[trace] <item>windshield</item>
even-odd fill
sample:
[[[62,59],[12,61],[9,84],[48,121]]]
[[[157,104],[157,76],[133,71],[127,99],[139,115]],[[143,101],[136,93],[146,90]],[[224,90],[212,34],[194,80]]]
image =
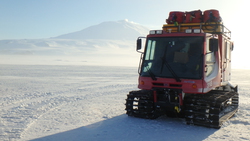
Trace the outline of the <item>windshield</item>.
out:
[[[162,38],[157,37],[157,38],[147,38],[146,48],[144,56],[144,60],[142,64],[140,76],[147,76],[152,77],[152,75],[156,77],[175,78],[177,81],[181,78],[192,79],[200,79],[202,76],[202,59],[203,45],[204,37],[166,37]]]

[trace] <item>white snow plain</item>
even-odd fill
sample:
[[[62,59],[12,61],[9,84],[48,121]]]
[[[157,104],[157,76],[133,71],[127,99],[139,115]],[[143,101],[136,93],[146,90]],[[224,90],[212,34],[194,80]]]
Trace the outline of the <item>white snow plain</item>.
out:
[[[24,141],[28,140],[39,141],[91,141],[102,141],[106,140],[111,141],[123,140],[136,141],[151,141],[170,140],[181,141],[179,140],[194,141],[227,140],[229,141],[250,140],[250,118],[249,93],[250,89],[249,84],[250,77],[249,70],[240,70],[236,69],[232,71],[232,83],[239,85],[240,102],[239,111],[219,129],[208,128],[198,126],[186,125],[184,119],[174,118],[170,118],[163,116],[155,120],[151,120],[128,117],[125,113],[125,99],[129,91],[137,89],[137,67],[116,67],[80,65],[13,65],[1,64],[0,70],[0,140],[7,141]]]

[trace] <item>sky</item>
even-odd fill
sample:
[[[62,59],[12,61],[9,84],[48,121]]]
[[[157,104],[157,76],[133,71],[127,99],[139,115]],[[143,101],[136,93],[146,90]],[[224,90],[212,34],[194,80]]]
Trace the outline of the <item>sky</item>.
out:
[[[245,62],[238,59],[240,58],[249,56],[250,48],[248,44],[248,40],[249,27],[246,26],[250,21],[248,13],[249,13],[249,1],[245,0],[167,0],[128,0],[124,1],[114,0],[0,0],[0,40],[9,39],[37,39],[55,37],[60,35],[82,30],[90,26],[99,24],[106,21],[115,21],[127,19],[130,21],[143,25],[152,29],[161,29],[170,11],[191,11],[199,9],[203,11],[211,9],[215,9],[219,10],[224,23],[232,32],[232,39],[235,43],[235,50],[233,54],[240,64]]]
[[[130,21],[144,25],[152,29],[155,28],[160,29],[164,23],[170,11],[184,11],[201,10],[216,9],[220,10],[221,15],[225,23],[229,23],[236,20],[239,21],[238,17],[231,17],[234,15],[245,7],[247,2],[246,0],[180,0],[176,1],[170,0],[128,0],[124,1],[112,0],[0,0],[0,40],[5,39],[25,39],[48,38],[58,36],[64,34],[81,30],[90,26],[98,24],[107,21],[114,21],[127,19]],[[227,26],[234,27],[233,23]],[[248,15],[245,13],[239,13],[242,14]]]

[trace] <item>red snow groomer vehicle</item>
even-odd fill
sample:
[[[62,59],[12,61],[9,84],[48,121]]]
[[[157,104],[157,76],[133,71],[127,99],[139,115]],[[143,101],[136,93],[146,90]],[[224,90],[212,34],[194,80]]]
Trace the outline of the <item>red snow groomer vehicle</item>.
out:
[[[225,27],[221,20],[218,10],[208,10],[203,12],[198,10],[190,12],[170,12],[167,24],[164,24],[162,30],[151,30],[147,37],[138,37],[137,42],[137,51],[142,50],[142,38],[146,38],[146,42],[144,50],[141,55],[140,66],[138,70],[139,74],[138,85],[139,90],[129,92],[126,101],[126,111],[128,116],[153,119],[165,114],[172,117],[185,117],[187,124],[192,124],[216,128],[220,128],[222,123],[234,115],[238,109],[238,101],[239,97],[237,91],[237,86],[233,86],[230,82],[231,72],[231,52],[233,49],[233,44],[230,40],[231,36],[231,31]]]

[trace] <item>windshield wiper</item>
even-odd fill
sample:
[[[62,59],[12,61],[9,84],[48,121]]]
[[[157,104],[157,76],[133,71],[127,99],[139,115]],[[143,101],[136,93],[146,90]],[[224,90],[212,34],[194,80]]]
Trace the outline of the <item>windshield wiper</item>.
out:
[[[181,80],[180,79],[171,67],[165,59],[161,58],[163,62],[168,69],[174,77],[176,81],[177,82],[181,82]]]
[[[165,65],[173,76],[177,82],[181,82],[180,78],[178,77],[176,73],[175,73],[171,67],[165,59],[166,57],[166,53],[168,46],[166,46],[163,56],[162,58],[161,56],[162,61],[161,70],[161,74],[163,70],[163,66],[165,63]]]
[[[157,79],[154,74],[148,67],[148,65],[146,68],[148,73],[152,79],[153,80],[157,80]]]
[[[163,56],[162,58],[161,56],[162,61],[161,68],[161,75],[163,70],[163,65],[165,64],[165,60],[164,62],[163,58],[166,58],[166,53],[168,46],[166,46]]]

